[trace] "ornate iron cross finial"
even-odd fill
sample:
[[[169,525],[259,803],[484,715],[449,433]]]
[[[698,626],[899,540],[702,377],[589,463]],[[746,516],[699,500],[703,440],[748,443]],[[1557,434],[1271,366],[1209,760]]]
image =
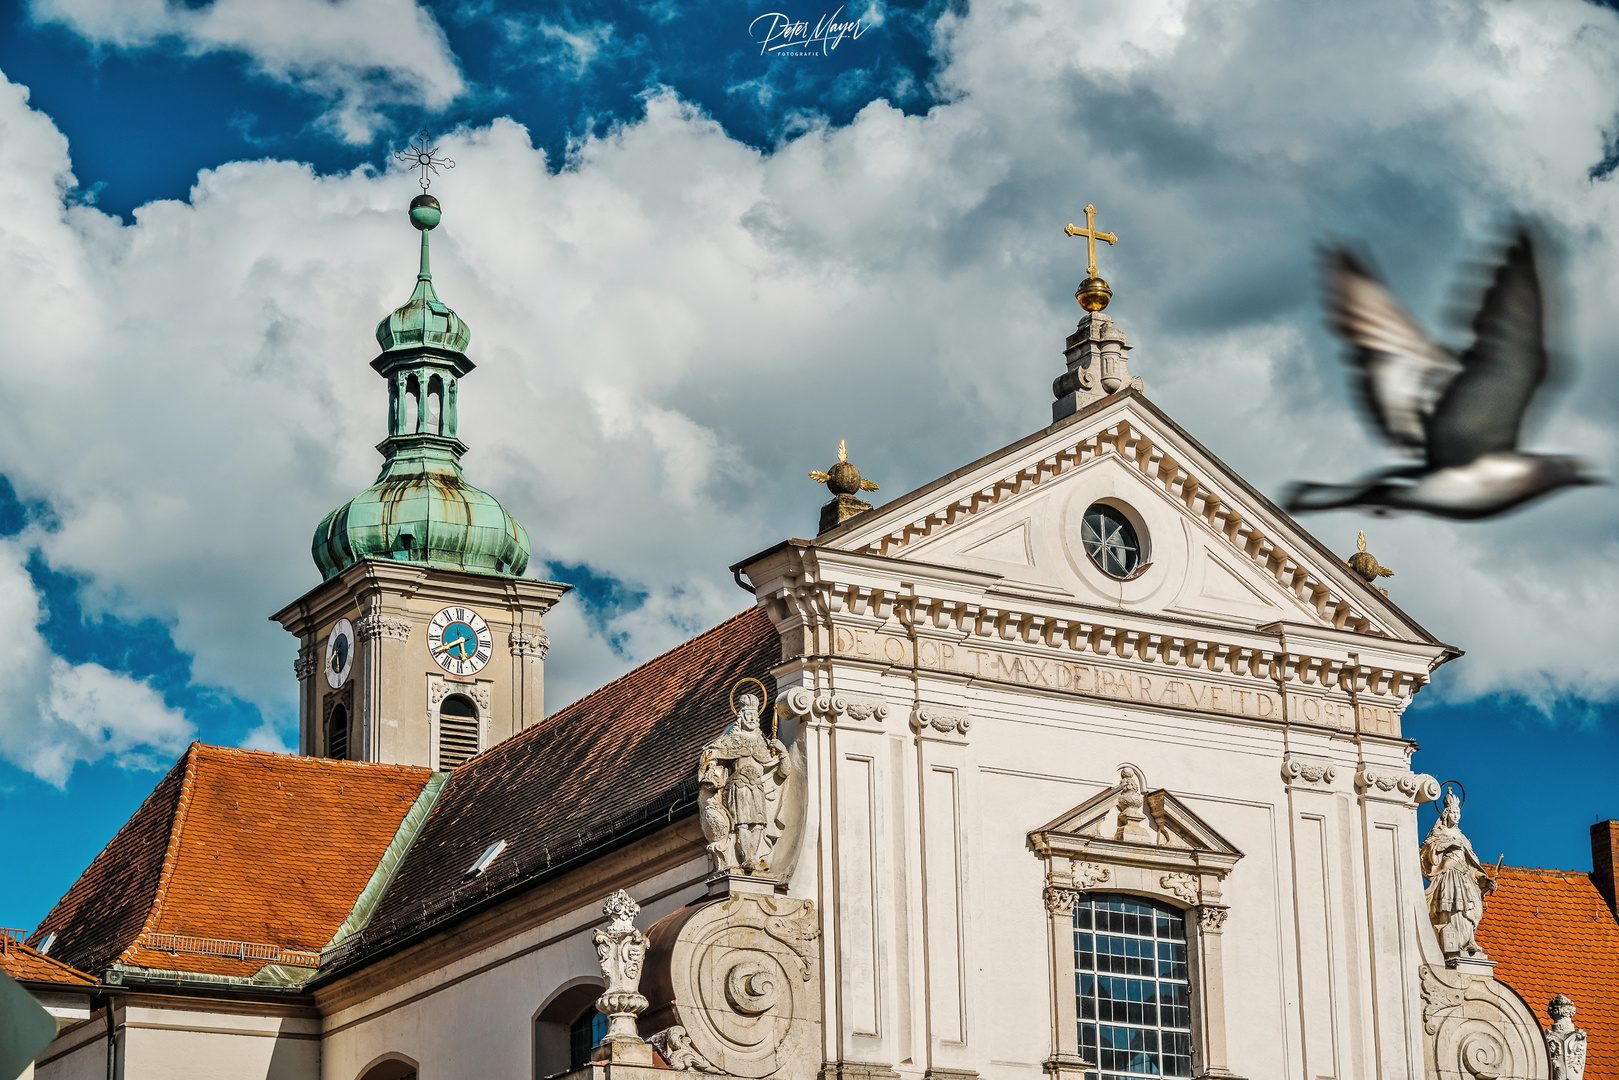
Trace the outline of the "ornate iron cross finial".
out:
[[[429,146],[430,138],[429,131],[424,127],[407,149],[395,152],[396,159],[414,169],[421,169],[419,183],[425,195],[429,187],[433,176],[441,169],[452,169],[456,166],[454,161],[438,155],[438,146]]]
[[[1095,227],[1095,206],[1087,205],[1084,209],[1087,225],[1083,230],[1071,223],[1066,226],[1064,231],[1069,236],[1084,236],[1087,240],[1088,260],[1087,275],[1092,278],[1097,277],[1096,243],[1099,239],[1110,245],[1116,244],[1118,237],[1113,233],[1098,232]]]

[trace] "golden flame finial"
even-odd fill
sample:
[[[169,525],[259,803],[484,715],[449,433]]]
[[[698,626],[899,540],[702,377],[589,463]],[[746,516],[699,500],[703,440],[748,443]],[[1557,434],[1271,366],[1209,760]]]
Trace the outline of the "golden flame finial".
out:
[[[840,440],[837,455],[838,461],[826,471],[812,471],[807,474],[814,481],[825,484],[833,497],[822,509],[820,531],[824,532],[847,519],[872,507],[857,497],[860,492],[878,490],[878,485],[862,477],[859,471],[848,459],[846,441]]]
[[[1357,536],[1357,552],[1346,560],[1348,566],[1355,574],[1374,587],[1376,580],[1380,577],[1394,576],[1393,571],[1381,565],[1375,557],[1367,551],[1365,536],[1363,529]],[[1380,592],[1387,594],[1387,590],[1379,588]]]
[[[1095,207],[1088,204],[1084,209],[1087,225],[1082,229],[1069,222],[1064,231],[1070,237],[1084,237],[1087,242],[1087,277],[1081,284],[1075,295],[1082,308],[1089,312],[1098,312],[1106,308],[1111,298],[1111,289],[1107,282],[1099,277],[1096,259],[1096,241],[1101,240],[1110,245],[1116,244],[1118,237],[1112,232],[1099,232],[1095,226]]]

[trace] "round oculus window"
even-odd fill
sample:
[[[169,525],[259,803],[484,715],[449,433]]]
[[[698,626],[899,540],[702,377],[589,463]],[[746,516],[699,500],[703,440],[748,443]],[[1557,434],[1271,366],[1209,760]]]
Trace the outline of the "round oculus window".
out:
[[[1111,577],[1125,579],[1136,573],[1142,566],[1142,545],[1134,527],[1121,511],[1105,504],[1098,503],[1090,506],[1083,516],[1081,536],[1085,551],[1098,568]]]

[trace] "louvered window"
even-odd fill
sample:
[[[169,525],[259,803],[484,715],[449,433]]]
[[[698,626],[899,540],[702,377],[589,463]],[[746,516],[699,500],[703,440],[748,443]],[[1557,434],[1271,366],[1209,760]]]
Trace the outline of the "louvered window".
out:
[[[440,708],[439,766],[442,770],[456,768],[479,752],[479,724],[475,705],[469,697],[457,694],[445,698]]]
[[[327,744],[327,757],[334,759],[343,760],[348,758],[348,741],[349,729],[347,709],[340,704],[332,708],[328,721]]]

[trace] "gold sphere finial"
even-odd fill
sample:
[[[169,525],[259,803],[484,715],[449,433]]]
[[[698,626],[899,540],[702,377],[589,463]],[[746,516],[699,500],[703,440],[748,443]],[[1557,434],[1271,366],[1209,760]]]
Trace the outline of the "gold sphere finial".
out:
[[[1103,278],[1091,276],[1084,279],[1075,294],[1076,300],[1086,312],[1100,312],[1108,306],[1112,295],[1110,286]]]

